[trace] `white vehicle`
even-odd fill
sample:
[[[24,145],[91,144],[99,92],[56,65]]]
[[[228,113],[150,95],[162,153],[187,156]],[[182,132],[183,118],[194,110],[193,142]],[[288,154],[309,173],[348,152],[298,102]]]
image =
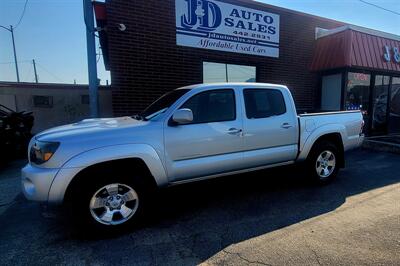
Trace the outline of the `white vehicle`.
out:
[[[151,105],[140,115],[129,117],[98,119],[86,119],[77,123],[49,129],[33,137],[29,146],[29,163],[22,171],[22,186],[26,198],[51,204],[65,204],[73,211],[73,216],[91,228],[105,229],[116,228],[132,223],[139,217],[151,188],[163,187],[221,176],[302,162],[307,166],[311,178],[320,183],[327,183],[336,176],[339,168],[344,167],[344,152],[361,145],[363,138],[362,132],[363,122],[361,111],[350,111],[297,115],[295,105],[289,90],[285,86],[259,83],[224,83],[195,85],[177,89],[166,94]]]

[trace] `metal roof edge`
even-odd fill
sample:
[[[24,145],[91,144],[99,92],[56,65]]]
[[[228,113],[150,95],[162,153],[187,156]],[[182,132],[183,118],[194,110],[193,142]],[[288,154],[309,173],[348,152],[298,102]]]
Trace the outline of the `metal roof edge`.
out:
[[[351,30],[360,32],[379,37],[400,41],[400,36],[398,35],[393,34],[380,31],[359,26],[353,25],[346,25],[340,27],[328,30],[329,29],[318,28],[318,27],[314,30],[316,30],[316,34],[315,38],[317,39],[342,32],[347,30]]]

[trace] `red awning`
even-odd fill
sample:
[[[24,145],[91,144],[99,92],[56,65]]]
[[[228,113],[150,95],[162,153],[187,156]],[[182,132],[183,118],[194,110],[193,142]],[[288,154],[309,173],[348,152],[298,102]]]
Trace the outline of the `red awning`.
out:
[[[97,20],[105,20],[107,19],[106,6],[104,2],[93,2],[93,4],[95,15]]]
[[[398,36],[382,33],[381,36],[374,34],[379,32],[367,29],[347,26],[342,30],[332,30],[323,36],[317,39],[313,59],[310,68],[313,71],[318,71],[346,67],[355,67],[375,70],[400,72],[400,62],[396,62],[394,54],[396,49],[400,50],[400,37]],[[385,60],[385,54],[387,53],[386,46],[388,47],[390,57],[390,61]],[[392,36],[394,38],[388,38]]]
[[[108,41],[107,26],[107,13],[106,4],[103,2],[98,2],[94,1],[93,4],[94,11],[96,20],[96,25],[98,29],[98,33],[100,45],[102,50],[103,58],[104,65],[106,70],[110,70],[109,61]]]

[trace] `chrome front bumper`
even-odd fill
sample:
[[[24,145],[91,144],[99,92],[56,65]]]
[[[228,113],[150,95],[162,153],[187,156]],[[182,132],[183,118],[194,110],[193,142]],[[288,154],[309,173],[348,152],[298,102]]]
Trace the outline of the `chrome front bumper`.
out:
[[[25,196],[28,200],[44,202],[48,201],[48,198],[51,185],[55,177],[59,170],[60,169],[54,168],[41,168],[37,167],[27,164],[21,171],[21,176],[22,190]]]

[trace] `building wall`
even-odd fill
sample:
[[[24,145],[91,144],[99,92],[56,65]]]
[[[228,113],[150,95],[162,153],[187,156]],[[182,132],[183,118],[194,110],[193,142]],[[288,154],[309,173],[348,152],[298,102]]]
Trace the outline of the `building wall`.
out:
[[[233,0],[227,0],[226,2],[278,14],[280,15],[280,58],[273,58],[177,46],[175,34],[175,0],[152,0],[140,1],[106,0],[107,8],[110,64],[113,92],[113,108],[115,116],[135,113],[141,111],[150,103],[164,93],[175,88],[191,84],[202,83],[202,62],[206,61],[257,66],[257,82],[266,82],[284,84],[288,86],[292,92],[299,109],[312,109],[316,103],[318,80],[317,74],[308,71],[315,43],[315,28],[319,27],[329,29],[344,25],[337,22],[291,11],[251,1]],[[116,27],[120,23],[125,24],[127,28],[122,32]]]
[[[89,117],[89,104],[82,103],[81,95],[88,95],[88,90],[87,86],[63,85],[53,85],[45,84],[21,85],[15,84],[0,84],[0,103],[16,111],[32,111],[35,119],[32,132],[36,133],[49,128],[82,120]],[[101,117],[111,117],[112,113],[111,90],[103,88],[99,90],[99,108]],[[34,105],[33,96],[52,96],[52,107],[38,107]]]

